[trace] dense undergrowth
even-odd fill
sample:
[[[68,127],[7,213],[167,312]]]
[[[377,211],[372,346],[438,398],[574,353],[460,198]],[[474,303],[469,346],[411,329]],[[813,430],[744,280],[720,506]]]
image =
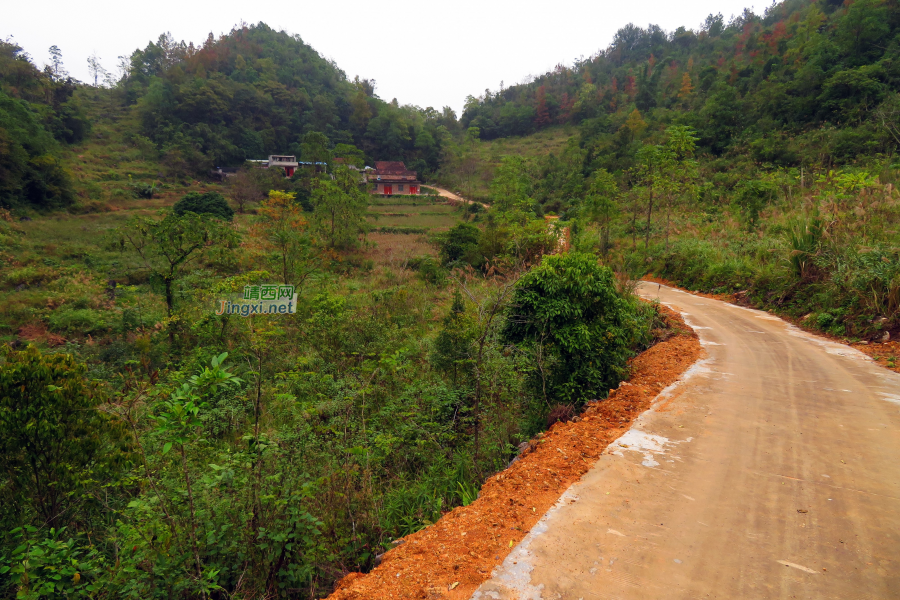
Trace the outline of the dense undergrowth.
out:
[[[900,194],[895,187],[858,174],[853,180],[868,182],[848,189],[835,173],[801,189],[796,181],[767,206],[755,227],[742,226],[738,209],[732,208],[731,219],[718,219],[716,223],[706,223],[703,205],[681,209],[678,221],[681,233],[668,250],[663,243],[651,249],[651,270],[690,289],[716,293],[736,293],[752,304],[803,319],[805,326],[835,335],[856,339],[877,339],[900,333],[900,253],[898,231],[900,224]]]
[[[546,416],[559,405],[576,407],[618,385],[628,357],[651,342],[656,312],[621,290],[617,280],[590,255],[570,254],[546,259],[516,243],[528,228],[504,219],[493,225],[503,236],[479,271],[447,263],[419,235],[388,233],[333,238],[331,230],[284,192],[275,190],[248,215],[222,211],[218,194],[189,194],[180,206],[219,215],[135,210],[96,213],[0,221],[4,261],[0,316],[6,341],[0,372],[0,429],[2,437],[0,588],[6,597],[277,597],[322,596],[347,571],[366,570],[391,541],[436,521],[445,511],[474,499],[484,478],[507,465],[519,444],[547,426]],[[215,315],[220,299],[253,284],[286,282],[298,285],[296,315]],[[311,199],[316,208],[341,190],[324,174]],[[571,362],[570,356],[591,351],[596,361]],[[433,205],[451,226],[460,216]],[[573,308],[557,315],[559,302]]]

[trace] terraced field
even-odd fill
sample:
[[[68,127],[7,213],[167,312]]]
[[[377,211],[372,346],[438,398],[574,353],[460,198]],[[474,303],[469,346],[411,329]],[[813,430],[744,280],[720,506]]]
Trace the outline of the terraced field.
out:
[[[430,199],[421,199],[373,198],[368,208],[367,216],[373,230],[379,231],[402,230],[402,232],[423,234],[446,230],[462,220],[462,214],[459,209],[444,202],[435,202]]]

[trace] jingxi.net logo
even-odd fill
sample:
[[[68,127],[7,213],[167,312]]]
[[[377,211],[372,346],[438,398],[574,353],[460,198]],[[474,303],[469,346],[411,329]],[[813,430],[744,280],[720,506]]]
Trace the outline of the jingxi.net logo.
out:
[[[230,298],[217,300],[217,306],[216,315],[238,315],[244,317],[263,314],[271,315],[296,313],[297,299],[297,294],[293,285],[281,284],[246,285],[242,295],[234,295]]]

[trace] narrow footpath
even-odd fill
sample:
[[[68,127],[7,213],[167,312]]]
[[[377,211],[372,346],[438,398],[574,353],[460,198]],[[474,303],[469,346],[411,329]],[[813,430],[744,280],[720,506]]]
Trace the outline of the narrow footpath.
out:
[[[479,600],[748,598],[883,599],[900,598],[900,376],[875,365],[868,357],[846,346],[810,335],[771,315],[643,282],[638,293],[679,310],[699,335],[708,357],[698,363],[619,439],[607,448],[593,467],[541,519],[471,597]]]

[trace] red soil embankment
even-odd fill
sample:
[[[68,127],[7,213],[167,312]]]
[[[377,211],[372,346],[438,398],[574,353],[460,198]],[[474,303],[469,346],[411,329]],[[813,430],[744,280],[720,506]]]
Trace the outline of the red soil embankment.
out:
[[[631,364],[631,377],[603,401],[591,403],[577,421],[556,424],[544,435],[531,442],[530,448],[509,468],[491,477],[483,486],[479,499],[468,506],[456,508],[431,526],[403,539],[403,543],[386,553],[381,565],[368,574],[352,573],[341,580],[329,600],[418,599],[466,599],[482,583],[566,490],[591,468],[604,449],[627,430],[634,419],[648,408],[660,391],[677,380],[683,372],[701,356],[702,351],[698,338],[676,313],[664,307],[659,307],[672,328],[680,332],[635,357]]]

